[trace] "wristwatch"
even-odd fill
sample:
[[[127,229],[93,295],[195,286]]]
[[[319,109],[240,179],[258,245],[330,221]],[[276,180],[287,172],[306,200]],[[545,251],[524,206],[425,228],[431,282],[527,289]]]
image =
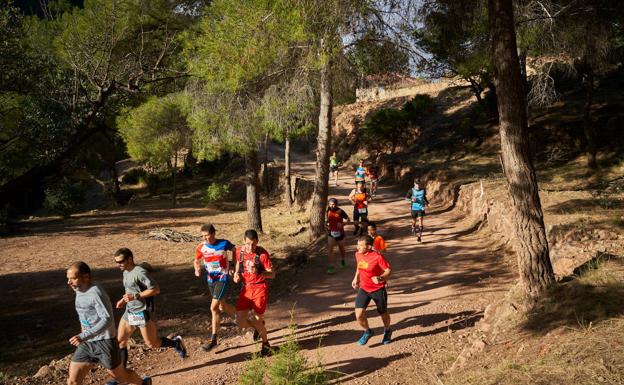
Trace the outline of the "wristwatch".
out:
[[[141,298],[140,292],[139,292],[135,294],[134,297],[135,300],[140,300]]]

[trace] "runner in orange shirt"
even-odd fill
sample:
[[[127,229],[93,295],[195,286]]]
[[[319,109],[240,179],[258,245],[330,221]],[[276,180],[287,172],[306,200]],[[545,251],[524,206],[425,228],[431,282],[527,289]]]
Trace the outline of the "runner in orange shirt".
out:
[[[354,278],[352,282],[352,287],[358,291],[355,301],[355,315],[359,325],[365,330],[358,342],[359,345],[365,345],[374,333],[370,328],[365,312],[371,300],[375,302],[377,310],[381,317],[384,325],[384,331],[382,341],[383,344],[390,344],[392,332],[390,328],[391,319],[387,307],[387,296],[386,283],[391,273],[391,268],[389,263],[384,256],[372,249],[373,243],[373,239],[369,236],[362,236],[358,239],[357,248],[355,255],[357,266]]]
[[[355,228],[353,235],[362,235],[366,232],[366,228],[368,223],[368,203],[371,199],[371,197],[367,190],[363,181],[358,181],[356,184],[356,188],[352,190],[349,196],[349,199],[354,206],[353,216]]]
[[[368,223],[368,235],[374,240],[373,245],[373,250],[382,253],[380,252],[385,252],[387,250],[387,246],[385,241],[383,237],[377,233],[377,228],[376,223],[372,221]]]

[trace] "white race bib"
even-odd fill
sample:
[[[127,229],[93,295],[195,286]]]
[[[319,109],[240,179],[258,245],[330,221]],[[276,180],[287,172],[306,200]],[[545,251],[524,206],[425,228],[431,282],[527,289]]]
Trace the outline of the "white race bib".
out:
[[[145,326],[146,322],[144,312],[142,311],[134,313],[130,312],[128,314],[128,321],[129,325],[134,326],[140,327]]]
[[[212,272],[219,271],[222,269],[219,261],[214,261],[216,262],[211,262],[205,263],[205,267],[208,272]]]
[[[359,208],[358,211],[361,214],[366,214],[367,212],[367,208]]]
[[[339,231],[330,231],[330,236],[334,237],[335,238],[339,237],[343,234]]]

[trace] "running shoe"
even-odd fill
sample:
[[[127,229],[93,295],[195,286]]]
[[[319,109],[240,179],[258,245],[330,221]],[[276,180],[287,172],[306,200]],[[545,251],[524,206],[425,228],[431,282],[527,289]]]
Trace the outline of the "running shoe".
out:
[[[144,385],[152,385],[152,381],[151,377],[147,376],[145,377],[144,377],[141,384]]]
[[[183,341],[182,337],[179,335],[172,339],[175,341],[176,345],[174,349],[179,356],[183,359],[186,358],[187,354],[187,350]]]
[[[267,341],[266,343],[262,343],[261,351],[260,352],[260,356],[264,357],[268,356],[272,354],[272,350],[270,345]]]
[[[374,334],[372,330],[370,329],[366,331],[365,331],[357,342],[359,345],[364,346],[373,335]]]
[[[419,242],[422,242],[420,234],[417,238],[418,243]]]
[[[342,258],[341,261],[341,267],[344,267],[342,268],[346,267],[346,262],[344,258]]]
[[[333,274],[335,273],[335,269],[334,266],[329,266],[327,269],[327,274]]]
[[[105,385],[118,385],[119,383],[119,382],[113,379],[109,380]]]
[[[385,330],[383,335],[382,344],[386,345],[392,342],[392,331],[390,330]]]
[[[214,347],[216,347],[218,343],[216,338],[211,338],[210,342],[209,343],[201,344],[200,347],[203,351],[207,352],[211,351]]]

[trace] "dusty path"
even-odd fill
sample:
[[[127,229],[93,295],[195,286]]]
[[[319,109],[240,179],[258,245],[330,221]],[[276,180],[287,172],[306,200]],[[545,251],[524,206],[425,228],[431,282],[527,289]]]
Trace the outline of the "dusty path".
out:
[[[413,382],[404,375],[428,376],[436,374],[415,370],[435,357],[442,357],[450,363],[462,345],[462,338],[482,315],[482,311],[495,295],[504,290],[511,277],[509,270],[497,255],[488,251],[484,240],[474,233],[475,225],[449,208],[434,205],[429,210],[422,244],[409,234],[409,205],[402,199],[404,192],[392,186],[381,186],[377,198],[370,204],[370,218],[378,223],[379,230],[389,243],[388,257],[394,272],[389,285],[389,300],[394,332],[392,345],[381,345],[381,322],[372,305],[368,315],[376,334],[366,347],[355,344],[361,333],[352,313],[355,292],[350,285],[354,271],[354,237],[348,236],[346,241],[348,266],[331,277],[324,273],[325,266],[312,266],[289,296],[270,304],[266,317],[272,343],[279,346],[290,319],[290,311],[294,308],[294,319],[298,326],[298,338],[304,350],[310,352],[311,359],[317,357],[317,347],[327,368],[339,373],[333,383],[402,384]],[[182,364],[173,360],[154,362],[154,366],[143,369],[153,374],[154,384],[212,384],[231,383],[242,370],[244,362],[254,347],[248,337],[235,337],[224,341],[214,353],[203,353],[194,346],[190,347],[191,356]],[[352,211],[346,198],[351,188],[351,172],[342,171],[338,187],[331,187],[330,195],[339,198],[350,215]],[[302,174],[313,168],[311,162],[295,165],[297,173]]]

